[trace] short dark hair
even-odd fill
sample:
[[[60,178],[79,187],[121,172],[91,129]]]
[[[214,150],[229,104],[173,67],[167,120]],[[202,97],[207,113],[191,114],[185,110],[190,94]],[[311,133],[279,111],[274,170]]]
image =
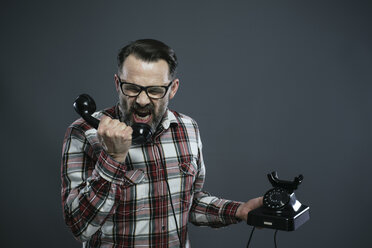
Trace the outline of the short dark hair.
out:
[[[121,73],[122,67],[125,60],[129,55],[133,55],[137,58],[147,62],[155,62],[161,59],[165,60],[167,62],[169,69],[169,75],[171,79],[174,79],[176,74],[176,69],[178,64],[176,55],[173,49],[168,46],[162,42],[157,40],[151,39],[141,39],[132,42],[120,49],[117,57],[118,69],[119,73]]]

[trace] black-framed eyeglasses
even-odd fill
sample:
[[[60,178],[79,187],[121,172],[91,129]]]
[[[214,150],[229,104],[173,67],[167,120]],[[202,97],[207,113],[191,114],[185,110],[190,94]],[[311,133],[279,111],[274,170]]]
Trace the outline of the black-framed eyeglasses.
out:
[[[169,82],[169,84],[165,86],[149,86],[145,87],[135,84],[123,81],[122,82],[118,76],[118,78],[121,90],[123,94],[130,97],[136,97],[143,91],[145,91],[148,97],[154,99],[159,99],[163,98],[166,94],[173,81],[173,80]]]

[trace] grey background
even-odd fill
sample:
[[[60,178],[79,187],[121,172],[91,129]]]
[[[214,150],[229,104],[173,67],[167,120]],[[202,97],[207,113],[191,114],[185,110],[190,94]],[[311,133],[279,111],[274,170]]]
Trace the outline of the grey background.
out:
[[[0,233],[1,247],[81,247],[64,224],[60,199],[60,160],[63,137],[67,126],[77,117],[72,108],[72,102],[81,92],[90,93],[95,99],[99,109],[113,105],[117,99],[112,75],[116,72],[116,53],[121,46],[132,40],[143,38],[155,38],[163,41],[175,49],[179,59],[180,89],[170,107],[191,116],[198,121],[203,141],[207,175],[205,189],[218,196],[243,201],[264,194],[270,187],[265,174],[276,169],[281,178],[289,180],[301,173],[306,177],[297,193],[299,200],[311,207],[311,220],[295,232],[278,232],[278,247],[371,247],[371,195],[372,127],[371,101],[372,61],[371,1],[142,1],[4,1],[0,3],[1,47],[0,65],[1,151],[1,214]],[[245,247],[251,228],[243,223],[221,229],[201,228],[190,225],[190,234],[193,247]],[[263,229],[255,232],[251,247],[273,247],[273,231]]]

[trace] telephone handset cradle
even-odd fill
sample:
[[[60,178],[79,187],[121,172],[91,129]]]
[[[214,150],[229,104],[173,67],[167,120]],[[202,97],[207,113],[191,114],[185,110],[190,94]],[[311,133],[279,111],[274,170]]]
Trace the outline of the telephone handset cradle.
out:
[[[274,188],[271,189],[265,193],[263,200],[263,206],[253,210],[248,213],[247,224],[258,227],[262,227],[280,230],[293,231],[310,219],[309,218],[309,207],[300,203],[295,196],[294,192],[301,183],[303,179],[302,175],[295,177],[293,181],[289,181],[279,180],[276,171],[266,175]]]

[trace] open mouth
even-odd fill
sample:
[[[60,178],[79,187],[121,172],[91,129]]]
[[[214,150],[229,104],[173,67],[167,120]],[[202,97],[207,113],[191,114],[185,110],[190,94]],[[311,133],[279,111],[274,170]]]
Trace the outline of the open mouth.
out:
[[[152,116],[151,112],[141,112],[135,111],[133,114],[133,118],[136,123],[147,123],[151,121],[152,117]]]

